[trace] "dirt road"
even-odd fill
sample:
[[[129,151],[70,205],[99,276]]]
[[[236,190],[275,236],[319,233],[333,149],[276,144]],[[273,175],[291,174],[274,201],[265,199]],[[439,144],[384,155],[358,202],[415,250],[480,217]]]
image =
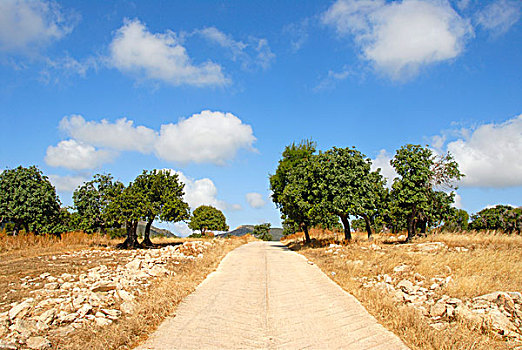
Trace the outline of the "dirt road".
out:
[[[288,250],[278,242],[254,242],[240,247],[228,254],[217,269],[188,297],[179,306],[174,317],[167,319],[149,339],[137,349],[317,349],[407,349],[400,339],[380,325],[375,320],[354,297],[345,292],[325,275],[314,265],[309,264],[304,257]]]

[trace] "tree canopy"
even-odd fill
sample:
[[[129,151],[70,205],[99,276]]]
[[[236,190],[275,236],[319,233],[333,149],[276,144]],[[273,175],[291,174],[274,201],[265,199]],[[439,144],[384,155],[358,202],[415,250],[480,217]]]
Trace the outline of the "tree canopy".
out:
[[[203,236],[206,231],[227,231],[229,228],[226,222],[226,219],[223,213],[218,209],[214,207],[207,205],[202,205],[195,209],[192,215],[188,224],[189,228],[193,230],[199,230]]]
[[[13,222],[15,225],[15,233],[20,228],[24,228],[26,232],[33,232],[37,233],[46,231],[59,221],[60,201],[53,186],[45,175],[35,166],[31,166],[27,168],[20,166],[14,169],[8,169],[0,173],[0,222]]]

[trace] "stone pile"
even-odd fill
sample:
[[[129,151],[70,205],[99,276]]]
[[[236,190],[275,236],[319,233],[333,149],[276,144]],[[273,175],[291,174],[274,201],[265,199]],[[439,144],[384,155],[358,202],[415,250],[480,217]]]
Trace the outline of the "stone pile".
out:
[[[392,296],[396,300],[416,309],[431,320],[431,326],[439,331],[448,327],[451,322],[461,321],[473,328],[488,330],[506,339],[518,341],[522,341],[522,294],[518,292],[503,292],[499,291],[463,300],[442,294],[442,288],[453,281],[452,276],[438,276],[428,279],[417,273],[412,275],[410,265],[399,265],[394,268],[394,275],[383,274],[371,279],[364,277],[357,279],[367,288],[378,288]],[[404,273],[410,271],[406,279]],[[448,266],[447,272],[451,272]]]
[[[0,349],[17,349],[21,348],[38,349],[49,349],[52,343],[46,338],[63,337],[75,330],[86,325],[106,326],[118,320],[122,315],[132,313],[136,306],[136,300],[151,284],[155,278],[175,274],[172,270],[172,266],[188,260],[202,258],[204,251],[216,243],[192,241],[175,246],[168,246],[160,249],[140,250],[130,252],[111,250],[92,250],[70,253],[67,257],[76,256],[91,258],[95,261],[97,257],[108,254],[117,257],[114,264],[100,265],[77,275],[65,273],[55,276],[46,272],[34,278],[28,276],[23,278],[22,287],[31,288],[30,292],[32,296],[12,305],[9,310],[0,314]],[[68,258],[64,255],[57,258]]]

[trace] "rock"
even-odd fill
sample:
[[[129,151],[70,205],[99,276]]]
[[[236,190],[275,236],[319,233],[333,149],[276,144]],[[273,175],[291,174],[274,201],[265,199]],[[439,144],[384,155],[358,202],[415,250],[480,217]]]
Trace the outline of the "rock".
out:
[[[142,261],[138,259],[134,259],[125,265],[126,268],[130,270],[139,270],[141,266]]]
[[[430,324],[431,327],[439,331],[441,331],[447,328],[448,327],[448,323],[442,322],[438,322],[436,323]]]
[[[74,287],[73,283],[69,282],[64,282],[60,287],[60,289],[65,290],[72,289]]]
[[[313,265],[314,263],[312,261],[308,260],[307,262],[309,265]]]
[[[82,318],[86,316],[92,309],[92,306],[89,304],[85,304],[77,311],[78,315],[78,318]]]
[[[488,324],[493,330],[497,332],[501,335],[505,335],[509,332],[515,332],[516,328],[511,322],[508,317],[507,317],[501,312],[497,310],[491,310],[485,317],[486,324]]]
[[[44,288],[48,290],[56,290],[60,288],[60,287],[59,283],[55,282],[50,282],[45,284],[44,283]]]
[[[393,280],[389,275],[385,274],[384,273],[383,278],[384,282],[388,284],[390,284],[394,281]]]
[[[447,317],[451,318],[455,317],[454,316],[455,307],[453,305],[447,304],[446,305],[446,312],[445,310]]]
[[[28,337],[33,334],[37,332],[37,326],[35,321],[34,320],[30,320],[20,319],[18,318],[9,328],[10,331],[15,331],[22,334],[23,336]]]
[[[397,288],[401,289],[404,292],[409,294],[413,294],[414,292],[414,286],[412,282],[408,280],[404,279],[397,284]]]
[[[48,325],[53,321],[56,314],[56,309],[52,308],[44,312],[36,318],[38,321],[43,323],[44,324]]]
[[[518,292],[507,292],[508,295],[512,298],[514,302],[519,304],[522,303],[522,293]]]
[[[417,281],[424,281],[425,279],[426,278],[418,273],[415,273],[414,275],[414,279]]]
[[[430,315],[433,317],[443,317],[446,312],[446,303],[442,301],[439,301],[430,307]]]
[[[135,308],[135,304],[132,302],[124,302],[120,305],[120,309],[123,313],[127,314],[131,314],[134,312]]]
[[[397,266],[392,270],[397,273],[402,272],[409,270],[410,267],[408,265],[402,264]]]
[[[33,298],[29,298],[24,301],[14,306],[9,310],[8,314],[10,319],[13,320],[16,316],[22,317],[26,315],[31,307],[34,300]]]
[[[45,338],[40,336],[36,336],[38,337],[32,337],[28,338],[26,342],[26,346],[31,349],[42,350],[51,348],[51,342]]]
[[[443,249],[447,247],[445,243],[439,242],[430,242],[428,243],[420,243],[415,245],[414,249],[418,251],[425,252],[434,252]]]
[[[18,348],[18,347],[15,343],[5,340],[0,339],[0,350],[17,350]]]
[[[91,287],[91,291],[94,292],[107,292],[113,290],[114,290],[117,288],[116,284],[107,282],[101,282]]]
[[[118,319],[121,315],[123,313],[119,310],[111,309],[101,309],[101,312],[106,315],[109,319],[114,320]]]
[[[101,326],[106,326],[112,323],[112,321],[104,317],[96,317],[95,320],[96,325]]]
[[[502,292],[497,291],[497,292],[490,293],[479,296],[474,298],[473,300],[485,300],[491,302],[495,302],[499,295],[504,293]]]
[[[134,300],[135,298],[132,294],[124,290],[120,289],[119,291],[118,289],[118,294],[121,299],[125,302],[129,302]]]
[[[445,301],[447,304],[456,305],[462,304],[462,300],[457,298],[450,298]]]
[[[439,284],[435,283],[433,283],[429,288],[430,290],[434,290],[440,287]]]
[[[157,265],[155,265],[148,271],[147,271],[149,275],[156,277],[168,274],[169,271],[165,268],[161,266]]]
[[[455,309],[455,310],[454,314],[457,319],[465,322],[472,326],[474,328],[480,328],[481,325],[483,320],[480,316],[472,312],[468,307],[463,304],[459,304]]]

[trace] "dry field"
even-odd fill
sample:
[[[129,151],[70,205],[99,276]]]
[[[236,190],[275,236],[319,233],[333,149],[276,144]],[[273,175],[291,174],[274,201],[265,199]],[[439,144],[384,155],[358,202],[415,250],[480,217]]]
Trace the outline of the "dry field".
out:
[[[400,244],[395,236],[377,236],[369,243],[364,234],[357,234],[351,243],[343,244],[341,235],[323,231],[313,230],[311,246],[305,245],[301,234],[290,236],[284,242],[292,249],[298,251],[320,267],[326,274],[347,291],[357,297],[361,302],[382,324],[395,333],[412,349],[522,349],[521,299],[522,285],[522,236],[478,233],[439,234],[417,239],[410,244]]]
[[[51,345],[55,349],[84,349],[87,343],[89,349],[128,349],[144,340],[165,318],[175,312],[176,305],[213,271],[228,252],[251,239],[250,237],[224,239],[152,239],[159,247],[152,249],[130,250],[118,250],[113,247],[122,240],[110,240],[104,237],[79,233],[63,235],[62,240],[34,236],[0,237],[0,348],[25,348]]]

